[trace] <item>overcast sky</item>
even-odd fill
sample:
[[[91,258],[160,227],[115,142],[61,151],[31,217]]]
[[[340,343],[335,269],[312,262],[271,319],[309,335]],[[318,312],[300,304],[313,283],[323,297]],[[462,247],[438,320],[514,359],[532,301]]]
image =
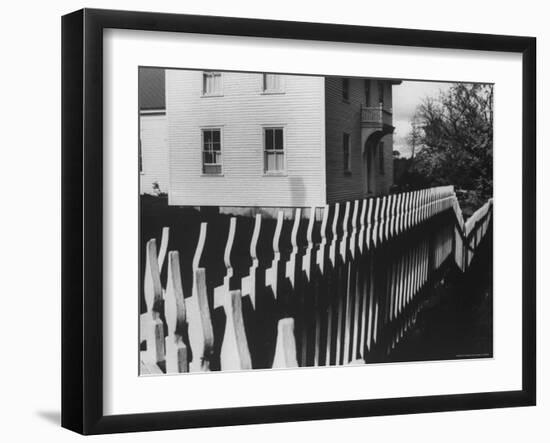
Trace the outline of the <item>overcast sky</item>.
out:
[[[453,83],[428,82],[422,81],[404,81],[399,85],[393,85],[393,125],[395,126],[394,139],[394,150],[400,151],[402,156],[410,157],[410,148],[406,142],[406,138],[411,130],[410,122],[415,113],[417,106],[422,103],[423,98],[430,96],[435,97],[439,96],[439,91],[447,91]]]

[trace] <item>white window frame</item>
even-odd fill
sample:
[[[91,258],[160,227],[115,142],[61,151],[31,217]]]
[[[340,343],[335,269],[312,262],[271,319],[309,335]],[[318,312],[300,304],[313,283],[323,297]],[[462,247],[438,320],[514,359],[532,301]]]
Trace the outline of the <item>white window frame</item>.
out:
[[[261,76],[261,86],[262,94],[267,94],[265,95],[274,94],[284,94],[285,92],[285,87],[284,76],[280,74],[270,73],[263,73]],[[267,88],[266,85],[266,77],[269,75],[277,76],[279,79],[279,87],[277,88]]]
[[[287,148],[286,133],[286,129],[285,125],[279,124],[274,124],[272,125],[263,125],[261,133],[262,141],[262,162],[263,172],[264,176],[287,176]],[[265,142],[266,138],[265,134],[266,130],[276,130],[279,129],[283,131],[283,170],[271,171],[267,170],[267,151]],[[272,150],[278,152],[280,150]]]
[[[223,76],[222,72],[214,71],[202,71],[201,76],[201,97],[218,97],[223,96]],[[209,75],[214,76],[219,76],[220,80],[219,87],[219,91],[209,92],[205,91],[205,84],[206,86],[205,77]]]
[[[200,128],[200,148],[201,174],[202,176],[211,177],[224,176],[224,149],[223,126],[206,126]],[[216,130],[220,132],[220,146],[221,160],[219,164],[220,168],[220,173],[205,172],[205,167],[204,156],[205,152],[204,139],[204,131],[213,131]],[[218,165],[218,163],[207,163],[210,165]]]

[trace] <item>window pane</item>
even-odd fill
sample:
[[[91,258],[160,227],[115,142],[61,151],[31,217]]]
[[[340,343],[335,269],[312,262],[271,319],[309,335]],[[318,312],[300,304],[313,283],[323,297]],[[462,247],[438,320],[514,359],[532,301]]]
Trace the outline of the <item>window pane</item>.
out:
[[[204,130],[203,132],[204,142],[204,146],[206,146],[210,144],[212,140],[212,131],[208,130]]]
[[[275,154],[272,152],[266,152],[266,171],[273,171],[276,169],[276,165]]]
[[[274,149],[282,150],[284,149],[283,142],[283,130],[281,129],[276,129],[275,131],[274,129],[275,135],[275,144]]]
[[[218,130],[213,130],[212,133],[213,142],[216,143],[220,143],[220,131]]]
[[[275,91],[280,90],[280,76],[275,74],[264,74],[264,90],[273,90]]]
[[[265,132],[265,148],[266,150],[270,150],[274,149],[273,144],[273,130],[271,129],[266,129]]]
[[[206,174],[220,174],[221,172],[221,165],[207,165],[205,164],[203,168],[203,172]]]
[[[213,152],[212,154],[213,158],[213,162],[217,164],[221,165],[221,160],[222,156],[221,152]]]
[[[203,93],[206,95],[218,94],[221,93],[221,73],[203,73]]]
[[[279,171],[283,171],[284,169],[284,154],[282,153],[276,153],[276,170]]]

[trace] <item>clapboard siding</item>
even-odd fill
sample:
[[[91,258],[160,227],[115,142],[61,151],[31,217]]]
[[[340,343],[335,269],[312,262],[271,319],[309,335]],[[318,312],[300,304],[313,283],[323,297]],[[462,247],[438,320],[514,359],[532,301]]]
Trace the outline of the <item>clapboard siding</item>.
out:
[[[166,115],[140,115],[140,133],[142,164],[142,171],[140,175],[140,192],[143,194],[153,194],[153,183],[157,182],[161,192],[168,192],[169,183],[168,176],[168,154],[167,131],[167,120]]]
[[[364,178],[362,160],[360,110],[365,101],[364,88],[364,81],[360,79],[349,79],[349,100],[344,101],[342,94],[342,77],[326,77],[325,82],[326,136],[326,183],[328,203],[361,198],[364,196]],[[344,169],[343,136],[344,131],[350,134],[351,173],[346,173]]]
[[[254,73],[222,73],[223,97],[202,97],[202,71],[167,70],[166,76],[170,181],[169,192],[169,203],[173,205],[214,206],[304,206],[321,205],[326,202],[325,188],[324,117],[324,81],[323,77],[301,76],[284,76],[284,94],[262,94],[262,75]],[[287,173],[283,176],[268,176],[264,174],[263,126],[284,126]],[[221,176],[202,175],[201,141],[201,127],[222,127],[222,141],[223,164]]]

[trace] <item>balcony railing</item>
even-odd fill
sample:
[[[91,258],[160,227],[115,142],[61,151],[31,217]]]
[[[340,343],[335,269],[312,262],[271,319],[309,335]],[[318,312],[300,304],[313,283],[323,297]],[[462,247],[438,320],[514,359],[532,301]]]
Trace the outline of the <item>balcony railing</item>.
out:
[[[392,126],[392,113],[381,106],[377,107],[361,107],[361,122],[364,123],[383,126],[384,125]]]

